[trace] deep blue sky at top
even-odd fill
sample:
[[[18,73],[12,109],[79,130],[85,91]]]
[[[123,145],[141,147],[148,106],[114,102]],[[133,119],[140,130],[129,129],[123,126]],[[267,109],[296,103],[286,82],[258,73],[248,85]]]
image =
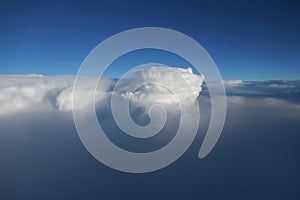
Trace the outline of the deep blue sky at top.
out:
[[[9,1],[1,0],[0,7],[0,74],[22,74],[39,73],[47,75],[54,75],[75,74],[86,55],[100,42],[115,34],[128,29],[149,26],[171,28],[186,34],[198,41],[210,54],[218,66],[224,79],[273,79],[300,78],[300,3],[296,1],[179,1],[61,1]],[[128,57],[112,67],[110,76],[114,77],[119,76],[121,71],[128,69],[133,65],[151,61],[160,61],[175,66],[185,64],[164,53],[145,51]]]

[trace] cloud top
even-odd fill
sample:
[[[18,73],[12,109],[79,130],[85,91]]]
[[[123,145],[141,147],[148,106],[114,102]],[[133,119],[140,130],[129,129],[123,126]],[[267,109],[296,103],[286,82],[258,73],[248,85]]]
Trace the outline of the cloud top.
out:
[[[204,80],[204,75],[199,75],[193,74],[191,67],[186,69],[181,68],[163,67],[151,67],[147,69],[135,70],[132,72],[132,76],[125,85],[125,90],[123,89],[124,85],[117,85],[116,90],[122,93],[121,96],[127,99],[130,99],[134,102],[138,104],[150,105],[155,103],[160,104],[173,104],[178,103],[179,100],[181,104],[193,104],[198,96],[202,90],[202,84]]]

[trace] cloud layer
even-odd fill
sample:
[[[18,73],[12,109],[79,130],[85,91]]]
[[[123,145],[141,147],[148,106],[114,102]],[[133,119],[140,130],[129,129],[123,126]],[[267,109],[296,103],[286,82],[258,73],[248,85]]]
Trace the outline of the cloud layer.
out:
[[[0,170],[0,199],[123,199],[138,199],[142,196],[146,199],[184,198],[195,199],[221,199],[225,197],[231,199],[299,199],[300,161],[299,134],[300,130],[299,121],[300,117],[299,88],[300,80],[270,81],[225,81],[228,105],[226,122],[220,139],[211,153],[204,159],[198,159],[197,155],[207,128],[210,116],[210,105],[209,94],[205,85],[198,85],[202,81],[187,71],[183,72],[194,82],[196,92],[202,89],[201,94],[196,99],[200,106],[201,120],[197,136],[191,148],[178,160],[170,166],[155,173],[136,175],[119,173],[101,164],[88,153],[79,138],[75,128],[71,111],[72,107],[72,90],[74,77],[47,77],[35,75],[19,76],[0,76]],[[108,105],[117,80],[103,79],[103,83],[96,91],[98,111],[102,113],[98,120],[114,143],[127,150],[145,152],[162,147],[174,137],[170,133],[178,128],[178,118],[173,114],[160,134],[150,139],[129,139],[115,124]],[[164,102],[165,96],[173,98],[173,94],[168,91],[149,84],[148,88],[142,87],[135,92],[127,90],[129,86],[141,82],[129,77],[121,83],[116,93],[120,98],[131,97],[134,105],[145,102],[152,96],[158,97],[159,101]],[[156,77],[165,78],[167,84],[180,86],[178,80],[167,79],[168,75],[158,74],[154,71],[141,78],[142,70],[137,75],[143,81]],[[86,79],[82,86],[82,110],[86,107],[85,93],[96,83],[91,79]],[[144,108],[137,107],[132,111],[139,124],[145,123]],[[184,94],[185,90],[175,90],[178,94]],[[172,110],[174,104],[170,105],[168,110]]]
[[[125,80],[118,82],[117,88],[114,89],[114,94],[126,99],[130,99],[134,103],[142,105],[157,103],[178,103],[178,96],[187,103],[191,103],[195,101],[202,89],[201,86],[205,76],[193,74],[191,69],[187,69],[166,67],[152,67],[148,69],[134,71],[132,76]],[[49,110],[72,111],[72,101],[74,77],[46,77],[38,75],[24,75],[22,76],[12,75],[0,76],[0,114],[9,114],[17,112],[35,111],[42,110]],[[117,81],[109,79],[101,79],[100,85],[95,92],[96,104],[103,106],[104,101],[110,96]],[[84,98],[88,92],[93,92],[94,85],[97,84],[97,80],[92,78],[82,78],[81,82],[79,95],[82,101],[79,105],[83,108],[90,102]]]

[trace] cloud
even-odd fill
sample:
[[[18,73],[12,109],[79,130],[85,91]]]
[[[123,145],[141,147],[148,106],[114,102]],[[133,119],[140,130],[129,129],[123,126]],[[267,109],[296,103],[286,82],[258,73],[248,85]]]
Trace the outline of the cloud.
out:
[[[29,75],[19,76],[12,75],[10,76],[0,76],[0,114],[10,114],[10,113],[34,110],[38,110],[42,109],[47,110],[56,109],[58,105],[57,104],[57,98],[63,90],[71,86],[72,82],[70,78],[60,77],[50,78],[52,77],[45,77],[33,75]]]
[[[195,75],[190,68],[186,69],[167,67],[151,67],[147,69],[134,70],[131,75],[121,80],[105,79],[101,79],[95,90],[98,80],[94,78],[78,77],[77,81],[81,81],[74,95],[77,104],[74,104],[73,97],[73,88],[75,77],[58,76],[56,77],[47,77],[39,75],[12,76],[1,76],[0,95],[0,118],[5,120],[10,119],[18,123],[22,122],[19,116],[27,115],[27,118],[34,118],[38,115],[52,115],[57,116],[58,112],[65,117],[65,113],[71,113],[72,109],[77,109],[85,115],[89,106],[93,106],[93,97],[95,97],[95,105],[99,123],[106,132],[109,132],[108,137],[116,143],[122,146],[122,141],[127,140],[130,145],[129,149],[139,151],[143,151],[151,149],[157,149],[165,144],[172,139],[177,130],[181,115],[186,117],[190,122],[194,122],[198,117],[195,112],[194,106],[197,106],[197,99],[202,89],[202,84],[204,80],[204,75]],[[137,136],[155,135],[154,142],[147,142],[136,145],[136,140],[128,136],[123,132],[135,132]],[[141,134],[139,126],[146,126],[149,125],[147,129],[143,127]],[[92,94],[91,98],[87,97]],[[136,129],[131,127],[139,127]],[[34,119],[35,122],[39,120]]]
[[[17,112],[38,111],[49,111],[53,110],[66,111],[70,111],[72,108],[72,90],[74,81],[74,77],[50,77],[31,75],[23,75],[21,76],[12,75],[8,76],[0,76],[0,114],[12,114]],[[91,79],[87,79],[82,87],[82,94],[84,97],[84,93],[89,90],[96,80]],[[108,85],[112,85],[113,81],[108,79],[101,81]],[[99,97],[101,97],[101,94],[106,92],[104,84],[103,91],[97,91],[100,93]],[[82,103],[84,107],[84,100]]]
[[[74,77],[50,77],[33,75],[21,76],[0,76],[0,157],[1,163],[0,178],[0,199],[34,199],[47,197],[51,199],[96,199],[103,198],[118,199],[122,198],[137,199],[146,194],[148,199],[156,199],[161,197],[184,198],[189,194],[190,199],[222,199],[225,193],[228,198],[240,199],[251,193],[250,199],[257,197],[278,199],[299,196],[298,186],[300,161],[299,135],[300,125],[299,80],[273,81],[225,81],[228,105],[226,122],[221,137],[214,149],[205,159],[199,160],[197,154],[207,128],[210,116],[210,105],[209,94],[204,82],[201,87],[202,78],[186,70],[182,72],[194,87],[194,91],[202,91],[196,99],[200,105],[201,119],[197,136],[191,148],[178,160],[170,166],[156,173],[145,174],[140,176],[119,173],[104,166],[94,159],[86,150],[79,139],[72,117],[72,93]],[[133,139],[123,133],[116,125],[110,111],[109,103],[113,93],[124,100],[131,98],[133,108],[132,116],[139,125],[147,122],[144,108],[139,105],[150,105],[152,100],[165,104],[168,111],[172,111],[177,104],[173,95],[169,90],[150,84],[135,91],[129,91],[130,86],[135,86],[148,81],[161,81],[181,96],[191,95],[184,102],[193,102],[195,96],[185,90],[186,82],[180,82],[174,70],[153,69],[148,71],[139,71],[119,83],[118,91],[112,92],[118,80],[104,79],[96,91],[99,123],[103,126],[109,138],[117,145],[127,150],[139,152],[146,152],[160,148],[173,138],[172,132],[178,128],[178,119],[176,115],[171,115],[162,131],[151,139]],[[96,84],[95,80],[86,78],[81,86],[81,110],[88,106],[84,95]],[[175,101],[164,101],[168,96]],[[111,192],[113,188],[117,188],[118,192]],[[149,192],[150,187],[155,193]]]
[[[226,89],[227,98],[232,96],[244,98],[269,99],[275,99],[279,100],[288,101],[292,103],[299,104],[300,102],[300,80],[294,79],[296,80],[278,80],[256,81],[230,80],[223,81]],[[208,95],[207,86],[203,84],[204,89],[203,94]],[[214,84],[212,81],[210,84]]]
[[[74,77],[47,77],[39,75],[16,76],[12,75],[10,76],[0,76],[0,114],[8,114],[18,112],[24,112],[32,110],[36,111],[41,110],[45,111],[49,110],[72,111],[72,101]],[[133,103],[141,105],[157,103],[174,103],[178,101],[177,97],[179,96],[187,102],[194,102],[201,91],[201,87],[204,77],[200,75],[196,75],[192,73],[191,69],[187,69],[166,67],[152,67],[148,69],[134,71],[132,77],[120,82],[113,93],[125,99],[130,99]],[[101,79],[101,85],[97,89],[95,93],[96,100],[96,104],[102,106],[101,104],[112,94],[112,90],[116,84],[116,80],[106,79]],[[81,78],[80,93],[75,94],[81,99],[80,106],[82,109],[90,103],[85,97],[87,93],[93,90],[93,86],[97,83],[97,80],[92,78]],[[133,86],[135,89],[129,91]]]
[[[227,87],[228,94],[230,95],[254,97],[267,98],[272,98],[277,99],[288,100],[295,103],[300,103],[300,81],[298,80],[271,80],[269,81],[245,81],[244,80],[242,84],[236,84],[231,87]],[[228,86],[226,83],[224,84]]]

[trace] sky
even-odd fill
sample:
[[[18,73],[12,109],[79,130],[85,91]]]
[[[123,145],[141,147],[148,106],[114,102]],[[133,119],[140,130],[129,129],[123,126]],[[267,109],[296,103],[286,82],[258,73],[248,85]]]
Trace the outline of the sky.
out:
[[[243,1],[239,0],[233,1],[164,1],[160,0],[144,1],[58,1],[54,0],[34,1],[0,0],[0,195],[0,199],[139,199],[207,199],[300,199],[300,158],[299,153],[300,125],[300,55],[300,4],[295,1]],[[204,47],[215,61],[225,81],[227,107],[225,123],[220,137],[213,149],[205,158],[199,159],[199,150],[204,146],[206,138],[216,134],[206,134],[213,123],[219,120],[210,116],[222,116],[222,91],[214,89],[214,83],[203,82],[203,77],[188,70],[176,68],[155,68],[138,71],[128,79],[115,80],[134,66],[150,62],[179,67],[189,67],[187,61],[171,53],[150,49],[132,52],[117,59],[103,75],[113,79],[103,79],[95,91],[96,79],[78,79],[81,84],[74,85],[74,78],[83,60],[94,47],[109,37],[129,29],[149,26],[173,29],[192,37]],[[153,151],[171,144],[182,122],[187,122],[184,130],[186,137],[179,144],[189,140],[191,135],[195,137],[190,147],[176,162],[158,171],[144,174],[128,174],[109,167],[93,157],[82,139],[82,131],[88,134],[94,119],[89,117],[91,105],[95,108],[97,121],[113,144],[127,151],[139,153]],[[126,133],[130,117],[135,124],[143,126],[153,121],[156,128],[162,120],[160,111],[151,108],[158,103],[167,113],[166,123],[158,134],[149,138],[134,138]],[[130,116],[124,116],[124,101],[129,102]],[[131,91],[132,87],[148,82],[152,83]],[[85,127],[79,130],[78,119],[83,120]],[[120,127],[116,116],[125,123]],[[195,131],[194,124],[199,122],[199,128]],[[198,107],[202,113],[198,121]],[[147,128],[139,132],[147,135]],[[179,113],[179,105],[185,109]],[[78,109],[83,119],[77,116]],[[151,82],[167,86],[156,86]],[[103,154],[108,152],[114,149],[106,149]],[[239,78],[245,81],[231,81]],[[90,103],[95,99],[95,107]],[[90,140],[95,144],[100,140]],[[155,159],[153,163],[164,161]],[[177,76],[176,70],[183,76]],[[114,160],[114,156],[105,155]],[[107,147],[99,144],[98,148]],[[113,98],[117,99],[113,105]]]
[[[299,54],[300,44],[300,3],[296,1],[158,1],[23,1],[5,1],[0,2],[0,74],[23,74],[64,75],[75,75],[85,57],[99,43],[113,35],[129,29],[148,26],[170,28],[181,32],[193,38],[203,46],[215,61],[224,79],[262,80],[271,79],[295,79],[300,78],[300,58]],[[165,52],[146,50],[116,61],[105,76],[116,78],[133,66],[146,62],[161,62],[168,65],[187,67],[188,63]]]

